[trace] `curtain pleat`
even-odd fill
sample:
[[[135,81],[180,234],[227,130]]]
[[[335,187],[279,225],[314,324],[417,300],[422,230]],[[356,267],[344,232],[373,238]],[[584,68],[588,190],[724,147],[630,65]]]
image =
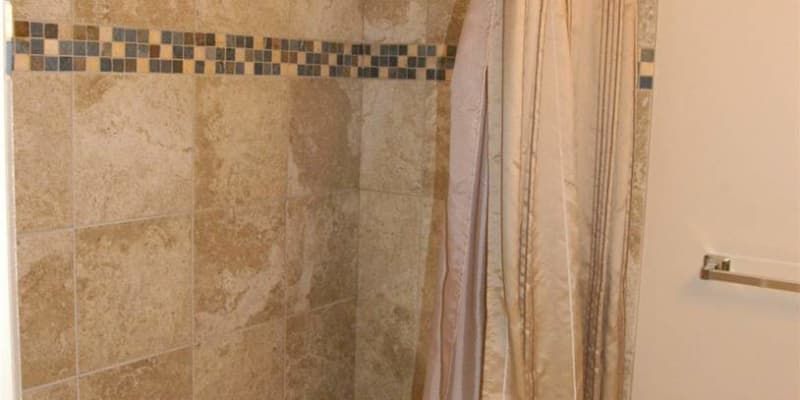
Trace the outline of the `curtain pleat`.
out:
[[[440,279],[441,296],[437,306],[426,386],[426,399],[579,400],[622,400],[630,374],[632,318],[631,306],[638,283],[630,268],[638,268],[643,184],[633,176],[644,161],[634,133],[637,0],[472,0],[461,38],[453,82],[450,182],[447,227]],[[480,339],[480,347],[469,341]]]
[[[633,134],[635,88],[635,42],[636,2],[632,0],[505,0],[504,54],[503,81],[502,186],[498,202],[489,205],[502,211],[502,259],[504,308],[490,305],[486,315],[507,314],[508,344],[504,356],[511,360],[504,379],[514,388],[501,399],[620,399],[625,370],[626,305],[626,255],[631,172],[634,167]]]

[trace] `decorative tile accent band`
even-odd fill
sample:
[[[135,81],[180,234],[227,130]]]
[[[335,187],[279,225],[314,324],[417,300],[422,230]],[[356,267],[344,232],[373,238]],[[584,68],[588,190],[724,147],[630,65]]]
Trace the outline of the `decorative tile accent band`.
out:
[[[441,81],[449,80],[455,63],[456,46],[439,44],[372,44],[290,39],[262,36],[239,35],[220,33],[183,32],[88,25],[61,24],[25,21],[14,21],[14,54],[13,69],[19,71],[76,71],[118,73],[173,73],[196,74],[264,75],[358,78],[372,78]]]
[[[640,50],[638,68],[638,83],[639,89],[648,90],[652,90],[654,85],[655,59],[655,49],[651,48],[641,48]]]

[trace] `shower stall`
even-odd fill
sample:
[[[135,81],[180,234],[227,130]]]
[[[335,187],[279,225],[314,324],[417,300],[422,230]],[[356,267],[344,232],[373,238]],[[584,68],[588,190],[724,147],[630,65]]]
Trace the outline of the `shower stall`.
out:
[[[239,0],[13,0],[13,147],[21,389],[23,399],[407,399],[419,397],[425,373],[424,350],[432,297],[423,295],[436,265],[446,183],[449,124],[449,88],[460,27],[466,7],[464,0],[329,1]]]
[[[0,277],[0,399],[49,400],[551,400],[797,399],[800,392],[800,297],[800,155],[799,1],[631,0],[4,0],[4,84],[6,147],[0,153],[0,209],[0,257],[9,268]]]

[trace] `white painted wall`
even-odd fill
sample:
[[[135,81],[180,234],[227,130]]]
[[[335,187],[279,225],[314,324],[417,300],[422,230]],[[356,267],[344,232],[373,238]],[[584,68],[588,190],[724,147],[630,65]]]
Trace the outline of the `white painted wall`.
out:
[[[800,281],[800,0],[660,0],[659,11],[654,110],[646,229],[633,392],[633,400],[800,400],[800,295],[716,282],[700,281],[699,276],[703,254],[710,251],[734,255],[733,269]]]

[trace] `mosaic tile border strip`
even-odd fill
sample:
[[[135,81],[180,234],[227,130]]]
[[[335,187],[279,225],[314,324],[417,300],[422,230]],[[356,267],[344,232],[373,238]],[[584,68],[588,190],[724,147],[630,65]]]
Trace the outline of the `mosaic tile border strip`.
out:
[[[88,25],[62,24],[19,20],[14,22],[14,52],[13,69],[17,71],[61,72],[144,73],[168,73],[226,75],[259,75],[444,81],[450,80],[455,62],[456,46],[440,44],[376,44],[292,39],[223,33],[169,31]]]
[[[644,90],[652,90],[654,85],[655,61],[655,49],[651,48],[641,48],[639,53],[638,68],[638,88]]]

